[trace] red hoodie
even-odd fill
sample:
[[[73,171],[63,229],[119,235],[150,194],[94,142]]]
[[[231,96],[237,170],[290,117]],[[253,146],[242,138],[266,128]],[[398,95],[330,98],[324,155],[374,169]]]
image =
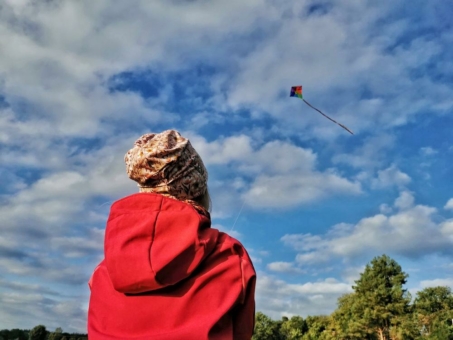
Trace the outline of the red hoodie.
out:
[[[196,211],[191,205],[158,194],[139,193],[121,199],[112,205],[106,229],[105,242],[105,258],[96,268],[89,283],[91,293],[88,316],[88,335],[90,340],[122,339],[189,340],[221,339],[250,340],[253,332],[255,303],[254,298],[256,274],[248,254],[239,242],[226,234],[210,227],[210,220]]]

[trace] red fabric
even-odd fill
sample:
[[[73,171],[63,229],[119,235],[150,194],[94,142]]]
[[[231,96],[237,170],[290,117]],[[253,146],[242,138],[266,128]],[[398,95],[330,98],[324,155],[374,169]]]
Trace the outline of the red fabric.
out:
[[[105,239],[105,258],[96,268],[89,283],[91,290],[88,318],[88,335],[90,340],[122,339],[189,340],[250,340],[253,332],[254,320],[254,309],[255,271],[247,253],[239,242],[226,234],[210,227],[210,220],[197,212],[191,205],[156,194],[139,192],[113,203],[107,225]]]

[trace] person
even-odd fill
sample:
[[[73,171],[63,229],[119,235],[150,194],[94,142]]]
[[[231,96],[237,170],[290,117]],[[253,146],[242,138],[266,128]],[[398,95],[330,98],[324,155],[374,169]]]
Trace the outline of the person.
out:
[[[104,259],[95,269],[89,283],[91,292],[88,310],[88,336],[90,340],[122,339],[189,340],[227,340],[251,340],[254,326],[256,274],[251,259],[240,242],[225,233],[211,227],[209,190],[207,186],[208,174],[202,160],[189,141],[174,129],[160,133],[144,134],[125,155],[126,168],[129,177],[138,183],[139,192],[118,200],[112,204],[105,232]]]

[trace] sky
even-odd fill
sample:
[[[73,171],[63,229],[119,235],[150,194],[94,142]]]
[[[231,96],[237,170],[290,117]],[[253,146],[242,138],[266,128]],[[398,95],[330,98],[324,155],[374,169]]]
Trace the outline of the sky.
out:
[[[246,246],[257,272],[256,309],[277,320],[284,316],[329,314],[335,310],[338,297],[350,291],[364,268],[375,256],[387,254],[398,262],[409,276],[406,288],[413,294],[427,286],[453,286],[453,134],[453,51],[452,2],[447,0],[396,0],[375,2],[370,0],[231,0],[227,1],[187,0],[74,1],[64,0],[2,0],[0,10],[0,329],[31,328],[42,323],[50,330],[61,327],[68,332],[85,332],[89,294],[88,281],[95,266],[102,260],[104,227],[112,202],[137,191],[136,183],[127,178],[123,156],[141,134],[176,129],[189,139],[203,159],[209,172],[213,227],[231,234]],[[355,132],[353,136],[317,113],[298,99],[289,97],[290,86],[303,85],[304,99]]]

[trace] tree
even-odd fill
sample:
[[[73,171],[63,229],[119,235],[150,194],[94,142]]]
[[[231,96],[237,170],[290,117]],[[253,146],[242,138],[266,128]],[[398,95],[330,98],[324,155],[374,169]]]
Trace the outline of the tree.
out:
[[[36,326],[30,331],[29,336],[29,340],[45,340],[47,336],[48,331],[47,333],[46,327],[42,325],[37,325],[39,326]]]
[[[281,334],[285,340],[298,340],[302,339],[303,334],[305,334],[308,330],[307,324],[303,318],[299,316],[293,316],[291,319],[285,318],[282,319],[282,323],[280,329]]]
[[[360,320],[361,324],[374,332],[379,340],[385,340],[390,339],[390,330],[398,327],[398,317],[403,316],[409,312],[411,296],[403,287],[406,282],[408,275],[402,271],[401,266],[395,261],[386,255],[382,255],[373,259],[366,267],[359,280],[355,281],[356,285],[352,287],[355,293],[354,303],[355,307],[363,315],[358,315],[356,320]],[[391,333],[396,333],[394,329]]]
[[[452,326],[453,312],[453,295],[450,288],[438,286],[439,287],[429,287],[418,292],[414,301],[414,312],[418,325],[419,329],[423,330],[424,338],[447,339],[453,338],[453,330]]]
[[[57,327],[54,332],[50,333],[48,337],[48,340],[61,340],[63,337],[63,331],[61,327]]]
[[[276,322],[264,314],[258,311],[255,316],[255,325],[254,334],[251,340],[281,340],[283,339],[279,331],[280,326],[281,322]]]
[[[0,331],[0,338],[1,340],[5,340],[9,338],[8,337],[10,333],[11,332],[7,329],[4,329]]]
[[[330,323],[330,318],[327,316],[321,315],[319,316],[309,316],[305,319],[307,327],[307,332],[303,335],[302,340],[320,340],[329,339],[328,335],[326,331]]]
[[[335,339],[361,340],[370,338],[374,335],[374,330],[368,326],[363,318],[362,319],[364,305],[359,302],[359,298],[356,293],[350,293],[342,296],[338,299],[338,306],[332,315],[330,329],[331,327],[332,338]]]
[[[393,322],[393,326],[390,330],[390,340],[414,340],[420,338],[420,329],[417,325],[417,323],[413,316],[412,312],[408,312],[406,315],[402,315],[394,317]]]

